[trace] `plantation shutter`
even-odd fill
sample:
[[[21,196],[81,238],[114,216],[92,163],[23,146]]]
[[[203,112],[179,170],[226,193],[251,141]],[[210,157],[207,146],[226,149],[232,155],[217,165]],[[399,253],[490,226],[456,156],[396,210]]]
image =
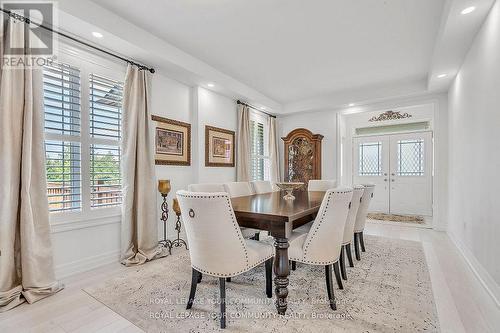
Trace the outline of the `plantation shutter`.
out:
[[[122,201],[121,187],[122,183],[120,168],[121,153],[120,148],[123,90],[123,83],[105,78],[94,74],[90,74],[89,79],[89,106],[91,146],[90,153],[91,208],[120,205]]]
[[[76,68],[62,64],[53,64],[44,67],[43,74],[44,96],[44,113],[46,140],[45,144],[49,207],[49,211],[64,211],[81,210],[82,203],[80,131],[81,123],[81,99],[80,71]]]

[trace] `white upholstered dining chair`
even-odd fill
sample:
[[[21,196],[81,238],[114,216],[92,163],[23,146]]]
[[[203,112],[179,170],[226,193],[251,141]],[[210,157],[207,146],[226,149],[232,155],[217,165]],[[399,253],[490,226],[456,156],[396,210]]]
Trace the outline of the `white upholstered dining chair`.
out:
[[[290,245],[288,251],[290,260],[307,264],[320,265],[325,267],[325,275],[328,295],[331,309],[336,310],[336,306],[332,283],[332,264],[334,269],[337,281],[341,287],[341,279],[339,269],[339,263],[342,241],[343,243],[343,232],[350,207],[350,204],[354,189],[347,187],[327,190],[317,215],[309,231],[302,233],[297,231],[293,231],[289,240]]]
[[[309,180],[308,185],[308,191],[326,191],[330,189],[334,188],[338,185],[336,180]]]
[[[356,258],[357,260],[361,260],[360,252],[359,248],[361,245],[361,250],[365,253],[365,246],[364,242],[363,233],[365,226],[367,215],[368,209],[372,198],[373,198],[375,186],[374,184],[363,184],[364,188],[364,192],[362,196],[359,208],[357,213],[356,218],[354,229],[354,243]]]
[[[269,181],[252,181],[251,184],[253,188],[254,193],[258,194],[269,193],[274,192],[275,190],[273,187],[272,183]]]
[[[229,196],[226,192],[212,193],[178,191],[177,196],[179,203],[188,241],[190,246],[189,251],[191,260],[192,274],[191,289],[187,305],[187,309],[191,308],[193,304],[197,285],[201,280],[201,273],[219,278],[221,305],[221,328],[225,328],[226,324],[225,297],[225,286],[226,278],[230,278],[241,274],[263,263],[266,265],[266,293],[268,298],[272,298],[272,258],[274,254],[274,249],[272,245],[266,243],[253,240],[244,239],[236,220]]]
[[[224,183],[225,192],[227,192],[231,198],[243,196],[248,196],[254,194],[251,186],[249,182],[231,182],[227,183]],[[247,228],[241,228],[243,234],[245,238],[252,238],[256,240],[259,240],[260,231],[255,229]]]
[[[353,240],[354,227],[358,210],[364,190],[364,186],[360,185],[355,185],[353,188],[353,195],[351,201],[351,206],[348,214],[344,231],[342,246],[340,257],[340,266],[342,278],[347,281],[347,275],[345,261],[345,255],[347,255],[350,267],[354,267],[351,249],[351,245]]]
[[[227,183],[224,183],[225,191],[229,194],[231,198],[243,196],[246,196],[254,194],[251,186],[249,182],[231,182]]]
[[[219,192],[228,192],[224,184],[220,183],[201,183],[199,184],[192,184],[188,185],[188,190],[192,192],[206,192],[210,193]],[[258,239],[259,231],[254,229],[245,228],[241,228],[243,234],[245,238],[253,238]],[[245,193],[243,189],[240,193]]]
[[[225,184],[219,183],[202,183],[200,184],[192,184],[188,185],[188,191],[195,192],[226,192],[224,185]]]

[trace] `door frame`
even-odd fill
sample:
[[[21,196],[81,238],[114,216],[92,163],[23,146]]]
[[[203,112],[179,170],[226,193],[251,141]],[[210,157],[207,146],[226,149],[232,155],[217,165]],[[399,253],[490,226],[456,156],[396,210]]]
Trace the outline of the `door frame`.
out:
[[[336,154],[337,178],[344,184],[349,184],[352,170],[352,139],[356,128],[389,125],[425,121],[430,121],[430,128],[433,132],[433,190],[433,220],[427,225],[436,230],[445,231],[447,227],[447,200],[448,196],[447,177],[448,155],[447,151],[448,139],[448,123],[447,94],[429,94],[428,95],[390,100],[341,109],[337,112],[336,123],[337,123],[336,144],[337,149]],[[387,121],[375,124],[367,122],[368,118],[388,110],[401,111],[412,113],[412,118],[396,121]],[[365,115],[366,120],[363,124],[355,122],[351,117]],[[414,112],[412,108],[425,107],[428,112]]]
[[[434,169],[435,165],[434,160],[435,152],[434,135],[434,131],[431,129],[422,129],[424,130],[403,131],[391,133],[372,134],[360,135],[353,135],[351,138],[351,154],[350,161],[351,159],[350,182],[354,185],[355,169],[355,165],[354,161],[358,153],[356,145],[354,143],[356,139],[364,138],[377,137],[382,137],[387,138],[388,145],[387,149],[392,150],[391,141],[391,136],[398,135],[414,134],[423,133],[430,133],[431,137],[430,139],[431,153],[430,177],[431,187],[431,216],[433,220],[435,212],[434,207],[434,178],[435,174]],[[393,158],[388,151],[388,159],[390,164]],[[390,196],[389,199],[388,206],[391,207],[390,200]],[[388,174],[391,170],[387,170]]]

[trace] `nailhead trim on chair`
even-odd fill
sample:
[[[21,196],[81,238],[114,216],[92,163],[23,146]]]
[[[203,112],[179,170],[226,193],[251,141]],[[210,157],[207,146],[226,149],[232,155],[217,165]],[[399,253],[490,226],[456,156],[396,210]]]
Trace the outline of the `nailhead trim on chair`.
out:
[[[347,191],[330,192],[328,197],[327,200],[326,205],[321,217],[320,221],[318,225],[314,230],[312,236],[309,240],[307,244],[305,245],[303,253],[303,257],[307,256],[307,251],[317,232],[317,231],[322,223],[323,223],[326,210],[327,209],[331,199],[333,193],[341,193],[339,194],[351,193],[354,191],[350,190],[348,191]],[[332,264],[338,260],[338,257],[336,261],[330,262],[322,262],[310,261],[303,259],[293,259],[293,260],[305,263],[312,264],[323,265],[327,265]],[[350,210],[351,203],[350,201],[349,204],[349,208]]]
[[[309,261],[302,258],[294,258],[290,257],[289,260],[295,261],[308,264],[319,265],[329,265],[334,263],[338,261],[339,257],[336,258],[338,259],[331,261],[327,261],[323,262],[319,261]]]
[[[260,261],[259,261],[253,265],[249,265],[244,269],[240,271],[232,273],[223,274],[212,272],[207,271],[199,268],[194,265],[192,265],[193,268],[202,273],[214,276],[221,277],[231,277],[244,273],[257,266],[263,263],[273,257],[275,256],[272,254],[264,259]]]
[[[244,270],[233,273],[223,274],[216,273],[203,270],[193,265],[191,266],[199,272],[215,276],[222,277],[230,277],[241,274],[247,271],[273,257],[274,255],[272,254],[264,260],[260,261],[254,265],[249,265],[248,251],[243,237],[240,237],[241,231],[239,233],[237,232],[239,239],[245,253],[246,267]],[[222,198],[226,198],[227,200],[228,207],[232,221],[235,230],[240,230],[239,226],[235,220],[234,212],[232,209],[228,195],[218,195],[214,196],[206,195],[183,195],[177,194],[180,196],[188,198],[200,198],[209,199]]]

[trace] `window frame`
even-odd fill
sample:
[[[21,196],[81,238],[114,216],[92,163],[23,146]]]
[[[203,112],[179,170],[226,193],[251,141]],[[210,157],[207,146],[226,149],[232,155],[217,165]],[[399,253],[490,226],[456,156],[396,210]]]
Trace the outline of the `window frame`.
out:
[[[58,52],[56,62],[70,65],[80,70],[80,141],[71,140],[71,142],[80,142],[81,165],[81,193],[82,205],[81,210],[50,213],[49,216],[50,223],[56,230],[60,229],[64,231],[75,229],[103,224],[113,223],[117,221],[117,217],[121,214],[121,205],[109,207],[91,208],[91,186],[90,171],[91,167],[90,154],[90,146],[93,144],[99,144],[121,146],[121,141],[110,140],[97,138],[92,138],[90,134],[90,111],[89,107],[90,103],[89,99],[90,89],[90,74],[96,74],[114,80],[124,82],[126,73],[126,64],[113,61],[106,57],[102,57],[72,46],[67,44],[59,43]],[[44,132],[45,140],[52,140],[52,136]],[[67,226],[74,223],[74,226]],[[98,222],[99,219],[103,220]]]

